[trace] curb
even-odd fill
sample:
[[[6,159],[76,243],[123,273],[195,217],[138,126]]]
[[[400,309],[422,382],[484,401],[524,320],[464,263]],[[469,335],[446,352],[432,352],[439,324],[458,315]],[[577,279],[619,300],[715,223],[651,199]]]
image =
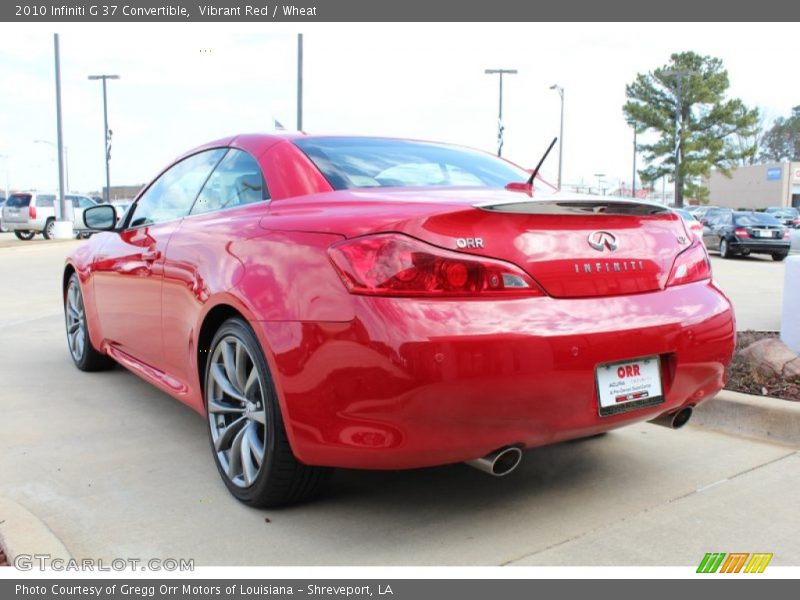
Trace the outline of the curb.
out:
[[[800,448],[800,403],[770,397],[745,394],[723,389],[718,395],[696,407],[690,424],[705,428],[722,432]]]
[[[48,562],[54,559],[68,560],[72,557],[64,545],[48,527],[45,523],[21,505],[7,498],[0,497],[0,545],[5,554],[8,564],[12,565],[15,557],[22,555],[47,555]]]

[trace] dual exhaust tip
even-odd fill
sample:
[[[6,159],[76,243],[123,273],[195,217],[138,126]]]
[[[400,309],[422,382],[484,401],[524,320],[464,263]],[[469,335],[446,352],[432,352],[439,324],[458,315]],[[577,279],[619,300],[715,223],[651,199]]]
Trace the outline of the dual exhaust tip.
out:
[[[522,459],[522,451],[519,447],[509,446],[490,453],[483,457],[465,462],[465,464],[496,477],[501,477],[509,474],[518,467]],[[693,411],[691,407],[685,407],[675,412],[663,414],[649,422],[650,423],[674,429],[681,429],[691,418]]]

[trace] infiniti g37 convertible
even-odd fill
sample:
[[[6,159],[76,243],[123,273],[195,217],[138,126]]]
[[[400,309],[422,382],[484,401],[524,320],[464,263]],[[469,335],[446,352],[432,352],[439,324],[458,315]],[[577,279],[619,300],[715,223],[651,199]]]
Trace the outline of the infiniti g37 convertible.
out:
[[[194,149],[169,166],[146,187],[121,219],[110,204],[85,210],[84,224],[98,233],[71,253],[62,276],[68,346],[77,368],[93,372],[119,363],[206,417],[213,456],[224,483],[238,500],[259,507],[296,502],[318,490],[330,468],[405,469],[464,461],[499,476],[517,465],[523,449],[597,434],[644,419],[677,428],[688,420],[693,407],[722,388],[736,333],[731,305],[712,279],[706,248],[676,214],[656,204],[560,193],[525,170],[483,152],[441,144],[391,139],[289,135],[242,135]]]

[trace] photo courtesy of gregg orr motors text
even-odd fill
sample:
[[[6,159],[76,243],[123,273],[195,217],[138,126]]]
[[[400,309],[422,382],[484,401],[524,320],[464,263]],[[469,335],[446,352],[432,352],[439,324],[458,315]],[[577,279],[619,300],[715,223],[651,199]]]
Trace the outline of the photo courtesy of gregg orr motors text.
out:
[[[190,584],[172,585],[168,584],[148,585],[114,584],[100,585],[57,584],[35,585],[15,584],[15,596],[31,596],[42,597],[47,595],[77,597],[100,597],[117,595],[147,598],[174,596],[222,596],[226,597],[237,596],[255,596],[268,595],[272,596],[302,594],[310,596],[341,596],[352,597],[393,596],[394,592],[388,583],[372,585],[320,585],[316,584],[298,585],[246,584],[204,585]]]

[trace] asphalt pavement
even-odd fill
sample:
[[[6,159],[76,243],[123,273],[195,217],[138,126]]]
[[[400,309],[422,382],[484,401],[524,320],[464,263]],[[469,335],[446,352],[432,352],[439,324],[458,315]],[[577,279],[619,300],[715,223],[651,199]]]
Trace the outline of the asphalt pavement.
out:
[[[398,472],[337,471],[323,499],[281,510],[250,510],[234,500],[220,481],[209,451],[204,420],[124,369],[90,375],[74,369],[65,344],[59,285],[64,256],[76,242],[12,242],[0,236],[0,463],[0,496],[23,506],[55,534],[73,556],[99,558],[193,558],[198,565],[697,565],[706,552],[774,552],[773,565],[800,565],[800,514],[795,507],[800,491],[800,455],[795,447],[732,436],[690,425],[678,432],[647,424],[631,426],[602,437],[527,451],[520,469],[505,478],[495,479],[463,465]],[[740,328],[775,329],[779,326],[783,264],[756,257],[723,261],[712,257],[715,278],[735,302]]]

